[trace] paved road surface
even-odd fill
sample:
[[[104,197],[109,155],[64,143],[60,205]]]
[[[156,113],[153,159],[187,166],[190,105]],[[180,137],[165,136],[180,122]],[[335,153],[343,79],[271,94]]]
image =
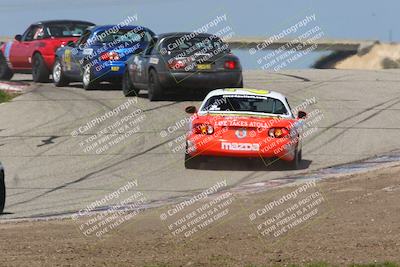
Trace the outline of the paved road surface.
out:
[[[129,107],[128,112],[122,111],[76,137],[70,136],[72,132],[95,118],[104,114],[127,101],[120,91],[106,86],[100,90],[84,91],[79,84],[64,88],[56,88],[51,84],[31,85],[32,90],[9,103],[0,105],[0,159],[6,167],[8,194],[6,213],[1,218],[17,218],[62,213],[81,209],[93,201],[98,200],[134,179],[138,180],[138,188],[150,201],[190,195],[203,190],[224,179],[232,186],[263,181],[365,158],[400,147],[400,72],[395,70],[377,71],[303,70],[278,73],[255,71],[245,72],[245,86],[279,91],[287,95],[293,107],[314,96],[317,102],[305,111],[320,110],[325,116],[317,125],[317,132],[306,139],[303,151],[304,161],[302,170],[292,171],[276,168],[265,168],[261,161],[254,163],[241,160],[210,163],[201,170],[185,170],[183,164],[183,150],[178,149],[179,141],[173,139],[185,133],[186,125],[163,137],[159,133],[185,118],[184,107],[193,104],[198,105],[200,101],[192,100],[149,102],[144,91],[138,99],[130,98],[131,102],[138,101]],[[133,125],[130,130],[139,130],[103,152],[97,154],[95,149],[85,152],[86,140],[104,128],[116,124],[123,116],[137,109],[142,109],[143,121]],[[17,75],[14,80],[30,81],[29,75]],[[119,135],[108,135],[114,142]]]

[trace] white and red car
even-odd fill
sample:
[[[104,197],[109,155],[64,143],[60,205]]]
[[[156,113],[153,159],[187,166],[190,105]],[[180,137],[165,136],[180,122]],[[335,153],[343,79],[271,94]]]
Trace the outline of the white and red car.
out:
[[[298,169],[302,156],[302,146],[300,136],[303,124],[302,119],[306,117],[306,113],[300,110],[296,116],[292,112],[286,97],[279,93],[266,90],[234,88],[230,89],[218,89],[210,92],[206,97],[198,110],[193,106],[187,107],[186,112],[192,115],[190,131],[187,135],[185,161],[185,168],[197,168],[206,157],[234,157],[272,159],[279,159],[285,161],[294,169]]]

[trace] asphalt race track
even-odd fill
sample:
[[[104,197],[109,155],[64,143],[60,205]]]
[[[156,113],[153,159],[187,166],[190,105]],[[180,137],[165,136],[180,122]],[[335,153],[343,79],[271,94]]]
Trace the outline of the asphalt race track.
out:
[[[50,84],[32,84],[30,91],[8,103],[0,105],[0,160],[6,168],[6,180],[8,195],[5,213],[0,219],[31,217],[71,212],[81,209],[134,179],[138,181],[138,190],[144,193],[149,201],[173,198],[195,194],[225,179],[230,187],[282,177],[366,158],[389,151],[400,146],[400,72],[395,70],[379,71],[303,70],[277,72],[249,71],[244,73],[245,87],[275,90],[286,94],[293,108],[307,99],[315,97],[316,103],[307,107],[306,112],[318,109],[324,114],[314,134],[305,140],[303,151],[303,165],[301,170],[292,171],[279,167],[265,167],[262,161],[228,160],[221,162],[211,162],[199,170],[184,170],[184,149],[178,149],[183,140],[174,140],[186,132],[187,126],[170,128],[187,116],[183,109],[189,105],[199,105],[200,101],[181,97],[179,101],[170,100],[157,102],[149,102],[145,91],[137,98],[130,98],[133,103],[129,110],[141,109],[144,120],[137,124],[137,131],[101,153],[96,153],[95,149],[84,151],[86,140],[103,128],[113,124],[122,118],[123,114],[116,115],[74,138],[71,133],[95,118],[104,114],[127,101],[122,92],[104,84],[100,90],[84,91],[80,84],[73,84],[69,87],[57,88]],[[29,75],[16,75],[14,79],[31,83]]]

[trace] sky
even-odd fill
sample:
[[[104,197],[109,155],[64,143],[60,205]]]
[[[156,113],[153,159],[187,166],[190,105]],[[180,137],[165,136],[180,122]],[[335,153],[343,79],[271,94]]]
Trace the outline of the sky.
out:
[[[337,0],[333,1],[319,0],[274,0],[250,0],[246,1],[232,0],[204,0],[200,1],[186,0],[70,0],[66,1],[52,0],[0,0],[0,36],[12,36],[18,33],[22,33],[30,23],[40,20],[51,19],[81,19],[91,21],[97,24],[115,24],[123,20],[129,15],[138,15],[138,24],[148,27],[157,33],[176,31],[191,31],[207,23],[218,15],[227,14],[226,22],[233,30],[237,36],[268,36],[278,32],[308,15],[315,14],[317,24],[325,33],[325,38],[353,39],[362,39],[387,41],[391,40],[400,42],[400,28],[398,24],[400,1],[396,0],[377,1],[373,0]]]

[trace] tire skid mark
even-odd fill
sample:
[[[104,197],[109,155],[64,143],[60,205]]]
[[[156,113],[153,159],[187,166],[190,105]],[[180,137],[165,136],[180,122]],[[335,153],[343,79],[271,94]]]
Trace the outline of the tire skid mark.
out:
[[[68,111],[60,115],[53,119],[37,125],[35,125],[35,129],[39,128],[50,123],[59,119],[66,115],[68,112]],[[44,98],[48,98],[45,96],[36,89],[38,89],[42,87],[44,85],[38,85],[38,86],[34,88],[31,92],[33,93],[37,93],[39,95]],[[33,130],[31,129],[26,129],[28,130],[23,130],[16,133],[11,136],[17,136],[21,135],[25,133],[29,133]],[[14,102],[16,102],[15,100]]]
[[[117,166],[122,163],[126,161],[130,160],[143,155],[150,151],[155,149],[170,142],[170,141],[174,139],[171,138],[161,143],[155,145],[141,152],[127,158],[123,159],[120,160],[114,163],[91,172],[73,181],[65,183],[62,185],[58,186],[39,195],[31,198],[27,200],[22,201],[8,205],[8,207],[12,207],[18,205],[30,202],[39,198],[45,196],[58,190],[63,189],[68,186],[77,184],[81,182],[86,180],[96,174],[98,174],[110,168]]]
[[[116,166],[119,164],[145,154],[171,141],[173,138],[171,139],[156,145],[142,152],[136,154],[132,156],[125,159],[120,160],[120,161],[113,164],[92,172],[84,176],[79,178],[74,181],[69,182],[57,187],[47,191],[39,195],[28,200],[27,200],[9,205],[13,206],[26,203],[61,189],[73,184],[76,184],[85,180],[95,174],[101,173],[103,171]],[[247,175],[240,180],[242,182],[252,178],[251,177],[257,172],[250,173],[252,174]],[[362,113],[370,110],[372,108],[365,109]],[[385,102],[377,105],[381,105],[390,101]],[[336,125],[342,122],[337,122],[339,123],[333,124]],[[45,152],[43,152],[38,154],[38,155],[43,153]]]
[[[63,143],[69,139],[64,140],[64,141],[45,150],[40,153],[36,154],[30,157],[37,158],[41,156],[45,153],[55,148],[59,145]],[[137,153],[129,158],[133,158],[141,155],[146,153],[151,150],[152,150],[172,140],[167,140],[167,141],[154,147],[140,153]],[[146,110],[149,111],[158,109],[177,104],[180,102],[175,102],[169,104],[163,105],[153,108]],[[88,100],[92,100],[85,95],[71,91],[64,91],[62,92],[66,92],[74,94],[80,96],[82,96]],[[42,92],[37,92],[39,95],[50,100],[50,101],[53,100],[43,95]],[[98,105],[104,106],[104,103],[100,101],[95,101]],[[18,181],[18,176],[14,176],[14,180],[17,179]],[[70,127],[68,122],[60,124],[68,124],[68,128]],[[125,155],[115,154],[117,156],[123,156]],[[48,124],[48,122],[41,125],[42,126]],[[31,165],[33,161],[31,161],[30,163]],[[21,167],[21,168],[26,166],[25,165]],[[66,113],[68,113],[69,109]],[[26,192],[24,193],[28,193],[30,192]],[[55,120],[58,119],[57,117]],[[67,106],[70,107],[70,105]],[[41,164],[37,165],[38,166]]]
[[[330,83],[334,81],[337,81],[342,78],[345,77],[352,76],[350,75],[339,75],[341,76],[337,76],[330,79],[316,82],[308,86],[303,87],[293,91],[288,92],[286,95],[291,97],[295,99],[298,99],[298,92],[305,90],[316,89],[320,87],[329,82]]]
[[[30,170],[27,166],[29,164],[30,166],[34,166],[36,165],[32,165],[36,160],[38,157],[43,155],[49,151],[56,148],[64,143],[70,139],[66,139],[59,142],[45,149],[38,153],[37,152],[36,154],[34,149],[27,144],[26,144],[24,139],[22,137],[21,140],[31,151],[35,153],[32,157],[34,158],[30,161],[26,163],[19,166],[15,171],[14,177],[11,178],[11,180],[14,180],[16,184],[18,184],[20,179],[18,175],[19,170],[24,169]],[[61,105],[59,106],[63,109],[67,111],[66,112],[59,116],[51,120],[41,124],[35,126],[35,129],[37,129],[44,126],[49,124],[61,118],[70,112],[72,108],[71,105]],[[32,94],[36,94],[43,98],[50,100],[52,100],[51,99],[44,95],[40,90],[43,86],[44,85],[38,85],[38,86],[34,88],[31,92]],[[32,130],[30,129],[31,130],[21,131],[18,134],[29,132]],[[58,130],[64,130],[70,127],[68,126],[69,127],[64,127]],[[30,193],[30,191],[26,191],[28,192],[23,192],[26,193]],[[48,88],[44,88],[45,90]],[[11,206],[13,205],[9,205],[7,206]]]
[[[398,97],[373,106],[353,115],[348,117],[325,128],[319,133],[313,136],[309,141],[309,142],[320,136],[327,131],[331,129],[335,126],[343,122],[344,122],[361,115],[369,111],[373,110],[374,107],[383,105],[395,100],[399,100],[394,103],[391,104],[387,107],[391,107],[399,103],[400,103],[400,97]],[[378,115],[386,109],[380,109],[382,110],[378,110],[366,118],[362,120],[355,123],[349,127],[343,130],[316,148],[309,150],[308,153],[310,153],[314,152],[318,150],[323,146],[327,145],[335,140],[343,134],[351,129],[355,129],[353,127],[374,117]]]
[[[364,173],[370,171],[398,166],[400,166],[400,151],[396,150],[388,153],[351,162],[332,166],[319,169],[312,172],[308,172],[296,174],[290,174],[280,178],[249,184],[238,184],[238,186],[230,186],[211,195],[209,197],[217,196],[226,192],[230,189],[231,192],[238,194],[251,194],[264,192],[273,188],[281,187],[294,184],[300,182],[305,182],[311,180],[317,180],[317,181],[328,178],[340,178],[359,173]],[[5,220],[6,223],[8,221],[13,222],[21,220],[25,221],[57,219],[67,219],[77,211],[67,211],[65,212],[60,212],[24,217],[13,219]],[[184,196],[177,196],[156,200],[150,201],[139,208],[149,209],[176,204],[188,198],[192,197],[192,193]],[[93,213],[97,212],[109,207],[108,205],[104,207],[98,207]],[[254,174],[252,173],[242,178],[246,181],[246,177],[250,177]]]
[[[209,188],[199,188],[187,190],[171,190],[149,189],[140,189],[141,192],[157,192],[180,193],[184,193],[183,195],[177,196],[172,196],[167,198],[149,201],[146,205],[150,205],[153,203],[162,203],[170,201],[174,201],[175,202],[180,199],[191,198],[194,194],[202,192]],[[249,180],[253,178],[253,176],[258,172],[251,172],[251,173],[242,177],[238,182],[228,186],[224,187],[224,189],[217,192],[215,194],[235,188],[242,183]],[[63,199],[58,202],[52,202],[55,203],[59,203],[62,205],[51,205],[52,208],[60,208],[64,207],[71,206],[71,204],[81,204],[81,201],[75,202],[72,202],[77,199],[73,196],[69,199]],[[35,217],[45,217],[57,215],[61,213],[64,214],[72,214],[76,212],[74,209],[73,211],[59,212],[44,214],[35,215],[26,217],[26,218]],[[109,191],[109,189],[80,189],[80,191]],[[29,209],[30,212],[35,211],[46,209],[43,207],[36,209]],[[74,188],[68,189],[63,187],[63,190],[78,190]],[[44,189],[49,189],[50,192],[52,188],[43,188]],[[35,190],[41,190],[41,187]],[[67,201],[68,205],[65,204]],[[19,218],[24,218],[23,216]]]
[[[295,75],[288,74],[282,73],[277,73],[277,72],[273,74],[279,75],[295,78],[301,80],[305,82],[310,82],[311,80],[305,77],[303,77]]]

